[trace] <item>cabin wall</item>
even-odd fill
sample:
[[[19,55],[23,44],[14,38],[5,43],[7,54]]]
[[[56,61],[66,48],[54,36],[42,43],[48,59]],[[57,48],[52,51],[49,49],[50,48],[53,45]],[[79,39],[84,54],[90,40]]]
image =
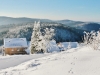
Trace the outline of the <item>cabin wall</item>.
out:
[[[5,48],[4,52],[5,50],[5,54],[13,55],[14,54],[26,54],[25,48]]]

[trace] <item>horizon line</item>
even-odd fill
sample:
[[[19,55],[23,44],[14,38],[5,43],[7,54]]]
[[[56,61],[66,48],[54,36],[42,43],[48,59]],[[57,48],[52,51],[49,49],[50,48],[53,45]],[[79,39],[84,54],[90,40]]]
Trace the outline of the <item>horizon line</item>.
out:
[[[96,22],[100,23],[100,21],[86,21],[78,20],[66,19],[57,19],[59,20],[55,19],[57,20],[53,19],[45,18],[40,18],[28,17],[23,16],[17,17],[13,17],[15,16],[11,17],[13,16],[0,16],[0,17],[4,17],[13,18],[23,18],[36,19],[45,19],[54,21],[65,20],[75,21],[88,22]]]

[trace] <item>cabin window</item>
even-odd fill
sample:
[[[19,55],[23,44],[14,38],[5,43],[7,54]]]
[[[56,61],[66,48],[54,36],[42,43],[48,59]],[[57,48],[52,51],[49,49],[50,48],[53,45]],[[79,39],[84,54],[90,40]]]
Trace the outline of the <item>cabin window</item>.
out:
[[[20,51],[20,49],[16,50],[19,51]]]
[[[14,51],[14,49],[10,50],[13,51]]]

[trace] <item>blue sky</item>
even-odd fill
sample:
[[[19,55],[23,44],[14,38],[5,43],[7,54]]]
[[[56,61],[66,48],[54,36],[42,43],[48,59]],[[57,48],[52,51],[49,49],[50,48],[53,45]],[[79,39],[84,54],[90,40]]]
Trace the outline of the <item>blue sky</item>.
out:
[[[100,0],[0,0],[0,16],[18,17],[23,17],[38,18],[50,19],[55,20],[68,19],[72,20],[87,21],[93,21],[100,22]]]

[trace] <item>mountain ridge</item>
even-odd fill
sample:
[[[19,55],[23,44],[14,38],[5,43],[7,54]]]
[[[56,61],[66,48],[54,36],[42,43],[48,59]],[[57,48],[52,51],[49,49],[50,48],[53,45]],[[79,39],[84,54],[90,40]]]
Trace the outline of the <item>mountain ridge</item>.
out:
[[[93,30],[98,31],[100,27],[100,24],[98,23],[87,22],[75,21],[66,19],[64,20],[58,20],[54,21],[56,20],[42,19],[37,19],[33,18],[33,19],[25,17],[15,18],[10,17],[6,17],[2,16],[4,17],[0,17],[0,41],[1,45],[3,42],[3,38],[7,37],[7,38],[11,37],[9,38],[17,38],[15,37],[19,38],[17,37],[23,38],[23,37],[28,39],[28,41],[30,41],[32,33],[32,32],[34,25],[34,21],[41,21],[41,22],[43,26],[41,27],[46,28],[46,27],[50,28],[54,28],[56,30],[55,35],[56,35],[55,37],[56,41],[60,42],[71,41],[78,41],[76,42],[80,41],[78,42],[82,41],[83,32],[85,31],[89,31]],[[3,22],[5,24],[2,24],[2,20]]]

